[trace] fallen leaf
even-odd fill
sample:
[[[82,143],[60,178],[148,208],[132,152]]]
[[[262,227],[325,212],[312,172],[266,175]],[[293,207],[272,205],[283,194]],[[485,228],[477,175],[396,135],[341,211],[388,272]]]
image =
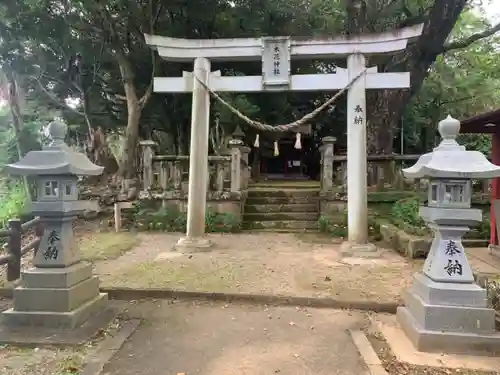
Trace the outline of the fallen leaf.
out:
[[[63,369],[64,372],[72,374],[78,374],[80,371],[80,369],[76,367],[72,366],[68,366]]]

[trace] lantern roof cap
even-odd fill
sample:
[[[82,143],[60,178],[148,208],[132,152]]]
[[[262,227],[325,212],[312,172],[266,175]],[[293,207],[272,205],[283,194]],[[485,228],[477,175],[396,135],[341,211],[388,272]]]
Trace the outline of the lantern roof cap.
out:
[[[64,140],[67,134],[67,126],[63,121],[55,120],[48,124],[47,130],[51,143],[41,150],[29,152],[22,158],[18,162],[7,165],[5,168],[6,174],[32,176],[41,175],[61,175],[92,176],[102,174],[104,168],[91,162],[85,154],[75,151],[66,144]]]
[[[486,179],[496,177],[500,177],[500,166],[493,164],[486,158],[484,154],[478,151],[467,151],[464,146],[458,144],[456,139],[460,131],[460,121],[449,116],[438,123],[438,130],[442,139],[439,145],[430,152],[423,155],[419,158],[415,165],[409,168],[403,169],[403,173],[406,178],[426,178],[459,179]]]

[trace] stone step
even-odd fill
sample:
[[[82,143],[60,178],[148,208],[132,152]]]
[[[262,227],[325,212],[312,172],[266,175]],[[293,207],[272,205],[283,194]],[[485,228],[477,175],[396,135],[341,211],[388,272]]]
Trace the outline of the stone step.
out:
[[[274,204],[283,205],[288,204],[292,205],[297,204],[313,204],[317,205],[319,200],[319,196],[253,196],[251,197],[247,197],[246,202],[246,206],[265,205],[269,205]]]
[[[268,189],[253,188],[248,190],[248,197],[309,197],[317,197],[319,194],[319,189]]]
[[[273,212],[269,213],[245,213],[243,216],[243,221],[247,222],[260,221],[287,221],[291,220],[306,221],[312,221],[316,222],[318,220],[319,216],[318,212]]]
[[[300,203],[290,204],[287,203],[283,204],[247,204],[244,210],[245,214],[258,213],[272,213],[295,212],[318,212],[319,206],[315,203]]]
[[[261,221],[243,222],[243,229],[259,230],[263,229],[274,230],[278,229],[283,231],[286,230],[295,231],[299,230],[302,231],[313,230],[317,229],[317,221],[311,221],[289,220],[280,220],[276,221]]]
[[[317,228],[311,229],[297,229],[289,228],[287,229],[265,228],[263,229],[245,229],[243,230],[247,233],[257,233],[261,232],[272,233],[319,233]]]
[[[254,183],[249,185],[249,189],[257,188],[280,189],[320,189],[320,185],[319,181],[281,181],[277,182],[271,181],[263,181],[265,182]]]

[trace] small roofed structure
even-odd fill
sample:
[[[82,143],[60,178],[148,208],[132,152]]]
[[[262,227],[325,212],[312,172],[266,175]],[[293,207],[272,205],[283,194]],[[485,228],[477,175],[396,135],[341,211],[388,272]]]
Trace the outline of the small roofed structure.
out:
[[[500,165],[500,109],[487,112],[470,117],[461,121],[461,127],[460,132],[470,134],[491,134],[491,162],[496,165]],[[490,213],[490,245],[493,250],[499,245],[499,240],[494,207],[500,203],[500,178],[492,178],[490,186],[491,186],[490,199],[491,204]]]
[[[500,131],[500,109],[480,114],[466,119],[461,121],[461,133],[480,134],[492,134],[496,133]]]

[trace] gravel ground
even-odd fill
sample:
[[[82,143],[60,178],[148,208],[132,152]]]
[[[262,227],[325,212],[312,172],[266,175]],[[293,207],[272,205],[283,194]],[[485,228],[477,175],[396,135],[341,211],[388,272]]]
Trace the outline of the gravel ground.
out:
[[[366,334],[369,340],[389,375],[448,375],[452,374],[469,375],[499,375],[500,372],[489,372],[464,369],[443,368],[424,366],[418,366],[400,362],[396,360],[387,343],[381,335],[376,333],[371,332]]]

